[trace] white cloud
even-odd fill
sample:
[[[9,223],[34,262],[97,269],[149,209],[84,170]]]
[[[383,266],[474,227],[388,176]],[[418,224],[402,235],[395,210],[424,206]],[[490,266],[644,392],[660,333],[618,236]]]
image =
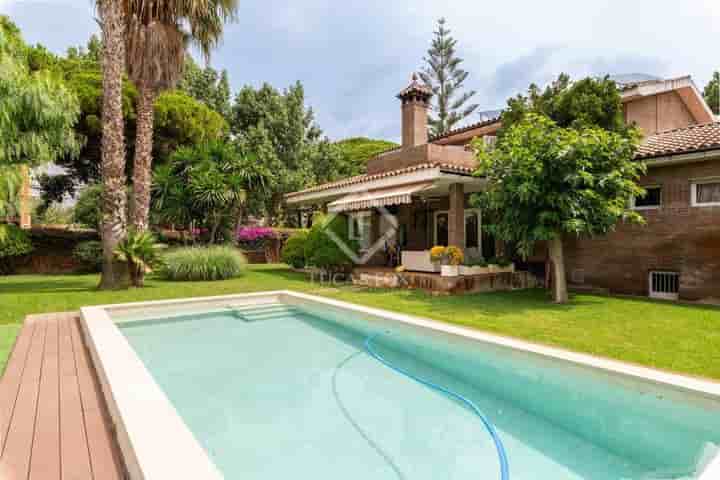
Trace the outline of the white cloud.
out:
[[[267,81],[279,88],[301,79],[322,127],[334,138],[362,134],[396,136],[399,132],[399,107],[393,95],[406,84],[409,73],[419,67],[438,18],[444,15],[458,42],[458,53],[465,59],[464,68],[470,72],[467,87],[479,90],[476,100],[484,110],[502,106],[507,96],[525,89],[530,82],[544,83],[564,70],[574,76],[594,74],[639,72],[670,76],[691,74],[701,88],[720,65],[715,46],[720,35],[720,3],[716,0],[608,0],[600,2],[569,0],[479,2],[474,0],[368,0],[339,3],[333,0],[244,0],[240,2],[239,24],[228,26],[223,46],[213,57],[214,66],[228,69],[234,88]],[[0,11],[9,11],[30,42],[42,42],[58,53],[85,40],[96,28],[92,19],[92,0],[0,0]]]

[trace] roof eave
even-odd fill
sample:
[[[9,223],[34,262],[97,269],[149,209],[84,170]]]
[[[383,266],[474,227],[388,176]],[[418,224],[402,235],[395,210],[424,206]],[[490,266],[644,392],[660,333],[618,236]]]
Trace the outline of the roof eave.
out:
[[[666,166],[698,162],[716,159],[720,159],[720,145],[712,147],[683,152],[671,153],[669,152],[665,155],[641,157],[635,159],[644,163],[649,167]]]
[[[306,192],[295,192],[285,195],[286,202],[290,205],[296,205],[325,203],[343,195],[376,189],[428,181],[446,180],[450,178],[456,178],[458,182],[467,182],[474,178],[472,172],[464,172],[438,165],[399,174],[380,177],[365,181],[360,181],[350,184]]]

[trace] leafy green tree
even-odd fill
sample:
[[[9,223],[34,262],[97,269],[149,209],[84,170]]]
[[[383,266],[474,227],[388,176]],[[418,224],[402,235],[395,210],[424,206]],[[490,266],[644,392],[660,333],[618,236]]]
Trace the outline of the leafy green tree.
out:
[[[24,43],[16,26],[5,16],[0,16],[0,165],[13,165],[24,164],[33,166],[51,162],[64,155],[77,155],[80,145],[73,128],[78,117],[79,109],[77,99],[51,71],[42,70],[32,71],[29,64],[29,49]]]
[[[55,163],[64,168],[66,172],[63,177],[41,182],[42,194],[48,203],[73,192],[82,184],[99,182],[100,178],[102,77],[98,64],[86,58],[60,58],[57,67],[65,79],[66,86],[77,96],[80,106],[80,116],[75,126],[76,134],[84,140],[79,155],[59,157]],[[189,146],[225,136],[229,128],[222,116],[180,91],[167,91],[160,95],[155,103],[155,126],[153,138],[153,156],[156,162],[164,163],[174,150],[182,146]],[[124,81],[122,92],[122,106],[126,133],[132,137],[136,129],[136,113],[137,91],[132,83]],[[126,175],[131,179],[134,150],[132,143],[126,151]]]
[[[70,60],[76,60],[82,62],[87,62],[91,64],[97,64],[100,62],[102,53],[102,43],[97,35],[93,34],[88,41],[86,46],[77,46],[68,48],[67,53],[67,58]]]
[[[347,165],[347,171],[345,176],[359,175],[365,173],[367,161],[371,158],[380,153],[399,146],[392,142],[361,137],[355,137],[342,140],[334,143],[340,150]]]
[[[544,89],[540,89],[537,85],[531,84],[526,95],[521,94],[508,100],[507,105],[501,116],[503,131],[507,131],[515,124],[522,121],[528,113],[534,113],[550,117],[560,128],[579,128],[594,126],[628,136],[632,134],[633,127],[625,125],[621,96],[616,84],[607,77],[601,79],[585,78],[573,83],[568,75],[562,73],[558,78]]]
[[[171,157],[168,163],[157,167],[154,174],[153,193],[153,213],[160,221],[184,226],[190,229],[203,228],[207,229],[211,243],[219,240],[219,234],[223,228],[228,229],[232,228],[245,202],[247,190],[263,190],[264,180],[255,167],[257,163],[254,156],[245,154],[235,144],[218,141],[192,147],[179,148]]]
[[[556,303],[565,303],[568,299],[563,251],[563,237],[567,235],[600,235],[612,230],[618,221],[642,222],[642,217],[629,208],[629,199],[645,192],[635,184],[645,167],[633,159],[639,138],[636,134],[626,136],[595,126],[581,126],[577,128],[563,128],[546,116],[530,112],[509,127],[495,149],[487,149],[481,141],[474,142],[480,167],[476,174],[488,178],[488,187],[478,202],[492,213],[493,221],[492,231],[501,239],[516,244],[521,255],[529,255],[536,241],[547,241],[554,270],[553,296]]]
[[[23,176],[20,167],[13,165],[0,166],[0,218],[17,216],[20,210],[19,193],[22,186]]]
[[[716,115],[720,115],[720,71],[715,71],[711,80],[705,87],[703,93],[704,98],[712,110]]]
[[[101,222],[101,212],[100,210],[102,194],[102,186],[98,184],[94,184],[86,187],[79,195],[75,204],[73,212],[73,221],[88,228],[99,229]]]
[[[258,90],[248,86],[241,89],[235,98],[230,121],[231,130],[245,150],[254,152],[259,163],[266,172],[270,173],[266,190],[262,192],[251,192],[251,201],[255,204],[259,204],[273,223],[277,223],[281,217],[284,194],[315,183],[318,170],[314,168],[314,162],[330,163],[321,155],[336,154],[329,148],[323,148],[318,146],[322,139],[322,130],[315,124],[313,110],[304,106],[304,89],[299,82],[284,91],[280,92],[268,84],[264,84]]]
[[[185,61],[185,67],[182,78],[177,88],[224,116],[225,118],[229,118],[231,109],[231,95],[228,75],[226,69],[219,72],[208,65],[203,69],[188,55]]]
[[[5,274],[12,273],[13,267],[12,258],[30,253],[33,249],[32,243],[27,232],[14,225],[8,224],[0,224],[0,274]]]
[[[220,139],[228,133],[228,125],[222,116],[210,108],[182,92],[175,90],[171,90],[161,94],[156,101],[154,110],[155,120],[155,128],[153,156],[161,162],[165,161],[179,147],[198,145]]]
[[[470,115],[478,108],[477,104],[465,104],[477,93],[473,90],[462,92],[463,84],[470,73],[459,67],[463,60],[456,55],[457,40],[453,38],[444,18],[440,18],[430,48],[427,52],[427,56],[423,59],[426,65],[420,73],[421,80],[433,91],[432,109],[433,113],[428,117],[428,122],[432,136],[443,134],[450,130],[462,120]]]
[[[154,118],[154,103],[159,93],[175,87],[182,75],[187,46],[191,41],[208,60],[211,51],[221,39],[225,22],[235,18],[237,10],[237,0],[188,0],[181,2],[158,2],[154,0],[125,0],[126,33],[125,37],[127,60],[126,65],[128,76],[138,89],[137,115],[133,177],[135,200],[131,219],[134,228],[139,231],[147,229],[149,216]]]

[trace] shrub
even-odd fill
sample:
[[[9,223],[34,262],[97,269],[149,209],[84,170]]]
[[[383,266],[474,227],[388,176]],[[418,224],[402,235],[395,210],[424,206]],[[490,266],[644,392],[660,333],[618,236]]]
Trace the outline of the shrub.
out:
[[[245,257],[236,248],[227,246],[214,246],[210,247],[193,247],[183,248],[167,253],[164,258],[164,263],[159,272],[161,276],[169,280],[184,281],[213,280],[223,280],[239,276],[243,271],[246,261]]]
[[[9,273],[11,270],[11,258],[21,256],[31,252],[33,249],[31,241],[27,233],[23,230],[14,225],[4,224],[0,224],[0,273]]]
[[[73,256],[77,262],[81,265],[84,271],[93,272],[100,272],[102,268],[103,256],[103,249],[101,241],[93,241],[91,240],[78,243],[73,252]]]
[[[236,238],[239,245],[248,250],[256,250],[264,248],[269,240],[277,238],[276,232],[272,228],[266,227],[238,227],[236,234]]]
[[[501,257],[497,259],[497,265],[501,267],[507,267],[511,265],[513,263],[512,262],[509,258],[503,257]]]
[[[102,189],[102,185],[90,185],[79,194],[78,198],[73,210],[73,219],[75,223],[80,224],[89,228],[98,229],[100,225],[101,217]]]
[[[306,240],[304,251],[306,263],[329,273],[348,271],[352,266],[352,259],[348,254],[357,252],[358,248],[357,242],[350,240],[348,233],[348,226],[346,217],[340,215],[332,217],[317,216]],[[347,247],[342,249],[341,245]],[[329,232],[333,233],[332,237]]]
[[[144,274],[152,268],[159,266],[161,263],[160,249],[164,247],[157,243],[154,236],[149,232],[145,231],[139,232],[131,230],[123,241],[118,244],[114,252],[116,259],[127,263],[131,284],[136,287],[142,287],[144,282]]]
[[[291,236],[286,242],[282,250],[282,261],[296,268],[302,268],[306,265],[305,247],[308,237],[308,233],[304,231],[299,231]]]
[[[52,204],[43,210],[38,208],[35,212],[36,216],[33,220],[33,222],[41,225],[68,225],[73,223],[73,209],[71,208],[56,204]]]

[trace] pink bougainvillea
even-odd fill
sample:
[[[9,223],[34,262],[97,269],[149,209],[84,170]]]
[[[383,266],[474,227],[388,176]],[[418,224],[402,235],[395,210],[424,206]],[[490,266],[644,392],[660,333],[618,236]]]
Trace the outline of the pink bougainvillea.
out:
[[[278,236],[272,228],[264,227],[240,227],[235,234],[235,237],[240,245],[250,248],[262,248],[266,241]]]

